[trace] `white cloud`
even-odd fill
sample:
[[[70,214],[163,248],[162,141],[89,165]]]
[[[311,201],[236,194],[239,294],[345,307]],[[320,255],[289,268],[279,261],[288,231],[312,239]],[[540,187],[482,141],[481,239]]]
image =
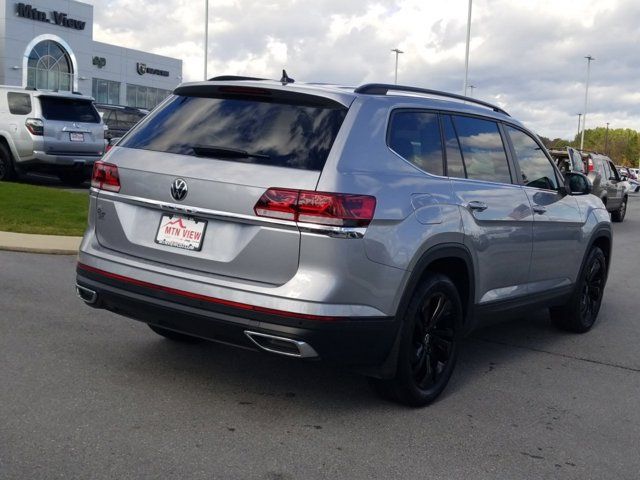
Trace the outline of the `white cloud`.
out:
[[[321,81],[354,85],[368,81],[393,82],[395,56],[389,50],[396,47],[404,51],[399,60],[399,82],[460,93],[463,82],[467,0],[430,1],[413,0],[210,0],[209,75],[240,74],[278,78],[282,68],[299,81]],[[640,77],[640,65],[634,52],[640,40],[637,20],[640,16],[640,2],[630,0],[474,0],[469,79],[475,87],[474,96],[499,104],[540,134],[552,137],[572,137],[577,129],[577,113],[582,111],[587,53],[594,56],[587,127],[603,126],[608,121],[612,128],[640,128],[640,106],[636,79]],[[94,6],[96,40],[150,51],[184,59],[184,80],[201,80],[203,73],[203,0],[89,0]]]

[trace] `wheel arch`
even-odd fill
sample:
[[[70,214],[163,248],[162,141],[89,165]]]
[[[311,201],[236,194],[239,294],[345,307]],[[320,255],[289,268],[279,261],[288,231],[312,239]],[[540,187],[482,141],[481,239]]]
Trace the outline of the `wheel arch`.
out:
[[[607,276],[610,269],[610,265],[612,250],[612,234],[610,230],[605,228],[600,228],[593,233],[587,248],[585,252],[585,256],[582,263],[581,272],[584,267],[584,263],[588,254],[594,246],[599,247],[604,253],[607,263]]]
[[[475,291],[475,277],[472,258],[471,254],[463,244],[453,243],[445,243],[433,247],[424,252],[416,263],[408,280],[405,285],[396,313],[396,318],[399,323],[394,343],[390,353],[383,365],[374,373],[365,373],[380,378],[389,378],[396,374],[397,360],[402,329],[401,322],[414,292],[422,280],[430,273],[437,273],[445,275],[451,279],[458,289],[463,307],[463,334],[471,330],[474,324],[473,318]]]
[[[15,164],[18,157],[16,148],[12,138],[10,134],[4,130],[0,130],[0,143],[7,148],[8,152],[11,156],[11,159]]]

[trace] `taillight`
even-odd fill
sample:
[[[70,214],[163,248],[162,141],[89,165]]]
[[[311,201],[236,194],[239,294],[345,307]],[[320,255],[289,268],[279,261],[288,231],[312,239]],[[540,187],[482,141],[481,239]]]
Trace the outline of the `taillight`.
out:
[[[270,188],[263,194],[254,207],[254,212],[258,216],[282,219],[306,223],[346,227],[363,227],[369,225],[375,212],[376,200],[373,196],[295,190],[274,188]]]
[[[39,136],[42,136],[44,131],[44,125],[42,120],[37,118],[27,118],[25,121],[25,125],[31,134]]]
[[[594,165],[592,160],[590,159],[588,159],[588,172],[590,172],[594,171]]]
[[[261,216],[296,221],[296,207],[299,195],[299,191],[295,190],[278,189],[270,188],[263,194],[254,207],[254,211],[257,216]]]
[[[119,192],[120,188],[120,184],[118,170],[117,166],[106,162],[97,161],[94,163],[91,184],[92,187],[113,192]]]
[[[112,145],[111,144],[107,144],[105,150],[105,154],[112,149]]]

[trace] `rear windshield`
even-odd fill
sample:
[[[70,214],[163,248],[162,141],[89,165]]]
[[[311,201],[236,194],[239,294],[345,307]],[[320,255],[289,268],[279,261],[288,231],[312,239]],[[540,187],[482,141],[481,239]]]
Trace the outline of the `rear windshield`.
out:
[[[310,170],[322,169],[347,111],[344,107],[307,106],[245,97],[233,98],[209,98],[185,96],[175,96],[149,121],[124,139],[120,146],[194,156],[207,156],[220,159]],[[214,153],[225,149],[236,152],[243,152],[248,155],[227,155]],[[207,149],[217,149],[207,153]]]
[[[40,96],[40,101],[44,118],[50,120],[70,121],[75,122],[96,123],[100,123],[100,117],[93,105],[91,101],[87,100],[69,98]]]

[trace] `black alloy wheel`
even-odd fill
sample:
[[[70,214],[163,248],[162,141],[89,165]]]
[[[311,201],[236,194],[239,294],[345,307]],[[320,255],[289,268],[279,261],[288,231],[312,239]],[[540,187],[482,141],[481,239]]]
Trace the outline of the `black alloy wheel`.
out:
[[[561,329],[577,333],[584,333],[591,329],[597,318],[600,309],[607,277],[607,263],[603,251],[598,247],[592,247],[589,253],[577,283],[575,291],[570,301],[565,306],[550,308],[551,319]]]
[[[453,372],[458,354],[458,346],[463,317],[462,303],[455,284],[443,274],[429,274],[414,293],[404,314],[397,363],[397,369],[395,377],[391,379],[371,379],[371,383],[375,390],[386,398],[414,407],[421,407],[432,403],[444,390]]]
[[[455,329],[453,323],[452,302],[443,292],[435,292],[423,301],[416,320],[412,342],[413,350],[412,354],[411,367],[413,378],[419,388],[423,390],[427,390],[438,384],[447,370],[447,365],[454,352],[454,335]]]

